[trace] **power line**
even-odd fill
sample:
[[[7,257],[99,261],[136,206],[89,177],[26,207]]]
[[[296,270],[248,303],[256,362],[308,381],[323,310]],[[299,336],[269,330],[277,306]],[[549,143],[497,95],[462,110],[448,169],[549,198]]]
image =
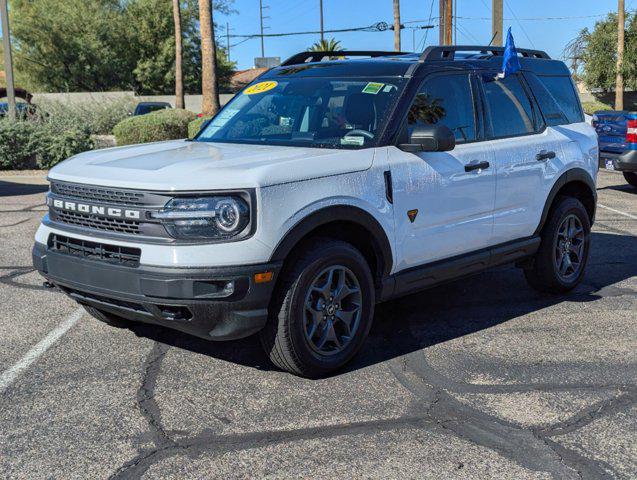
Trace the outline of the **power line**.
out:
[[[377,22],[377,23],[369,26],[361,27],[337,29],[324,30],[324,33],[331,33],[354,32],[358,31],[361,32],[380,32],[390,30],[390,26],[385,22]],[[230,38],[240,38],[249,39],[263,37],[278,37],[299,35],[320,34],[320,30],[315,31],[287,32],[280,33],[258,34],[236,35],[230,35]]]
[[[431,3],[430,7],[429,18],[427,22],[427,24],[431,24],[433,12],[433,8],[435,0],[432,0]],[[423,41],[423,46],[422,50],[424,50],[424,45],[425,47],[426,43],[428,37],[429,29],[425,32],[425,35]]]
[[[510,20],[525,21],[534,21],[557,20],[586,19],[591,18],[595,18],[602,17],[608,15],[608,13],[604,13],[602,14],[575,16],[547,17],[527,17],[505,18],[505,20],[512,21]],[[485,20],[483,21],[491,20],[491,17],[460,16],[455,18],[458,18],[468,20]]]
[[[506,0],[504,0],[504,3],[514,18],[516,22],[529,42],[534,49],[535,47],[534,42],[533,42],[520,22]]]

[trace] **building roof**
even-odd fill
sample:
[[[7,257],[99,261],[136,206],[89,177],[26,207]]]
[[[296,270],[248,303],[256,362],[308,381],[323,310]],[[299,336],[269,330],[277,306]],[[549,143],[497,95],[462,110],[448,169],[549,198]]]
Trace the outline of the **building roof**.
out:
[[[265,68],[255,68],[250,69],[237,71],[232,76],[230,80],[231,86],[233,90],[238,90],[242,88],[254,80],[269,69]]]

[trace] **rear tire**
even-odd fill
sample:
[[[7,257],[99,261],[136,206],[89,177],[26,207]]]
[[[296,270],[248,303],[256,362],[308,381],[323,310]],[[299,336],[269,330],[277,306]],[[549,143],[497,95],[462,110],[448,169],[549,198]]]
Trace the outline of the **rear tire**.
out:
[[[127,328],[131,326],[133,322],[113,314],[106,312],[100,310],[94,307],[86,305],[83,305],[84,309],[92,316],[99,321],[109,325],[113,327],[120,328]]]
[[[270,316],[267,324],[260,334],[260,340],[265,351],[276,366],[297,375],[312,378],[324,376],[346,364],[360,349],[371,327],[375,303],[373,281],[369,266],[360,252],[348,243],[327,238],[313,240],[298,259],[283,272],[269,309]]]
[[[589,254],[590,240],[590,221],[586,210],[580,201],[571,197],[558,197],[551,211],[541,234],[541,244],[531,263],[531,267],[525,269],[524,273],[527,281],[536,290],[549,293],[565,293],[576,287],[582,280]]]
[[[627,182],[634,187],[637,187],[637,173],[629,172],[623,172],[624,177]]]

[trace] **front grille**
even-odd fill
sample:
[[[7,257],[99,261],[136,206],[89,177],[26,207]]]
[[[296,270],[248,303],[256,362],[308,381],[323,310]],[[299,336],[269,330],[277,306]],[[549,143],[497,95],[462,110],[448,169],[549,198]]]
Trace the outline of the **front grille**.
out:
[[[141,252],[140,248],[135,248],[112,245],[76,239],[56,234],[51,234],[48,241],[48,249],[53,252],[65,254],[73,256],[123,265],[131,267],[138,267],[140,262]]]
[[[56,221],[72,225],[96,229],[105,231],[129,234],[137,235],[141,233],[140,228],[140,222],[131,220],[102,217],[74,212],[60,210],[55,212]]]
[[[126,190],[116,189],[105,187],[99,187],[87,185],[81,185],[57,182],[51,182],[51,191],[56,194],[61,196],[102,203],[125,205],[144,205],[144,193]]]

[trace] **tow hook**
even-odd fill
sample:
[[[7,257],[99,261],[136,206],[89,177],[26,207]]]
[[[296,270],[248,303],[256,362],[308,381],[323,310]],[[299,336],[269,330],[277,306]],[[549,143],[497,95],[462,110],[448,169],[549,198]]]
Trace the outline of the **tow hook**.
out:
[[[47,289],[52,289],[56,288],[55,285],[47,281],[44,281],[42,284],[43,287]]]

